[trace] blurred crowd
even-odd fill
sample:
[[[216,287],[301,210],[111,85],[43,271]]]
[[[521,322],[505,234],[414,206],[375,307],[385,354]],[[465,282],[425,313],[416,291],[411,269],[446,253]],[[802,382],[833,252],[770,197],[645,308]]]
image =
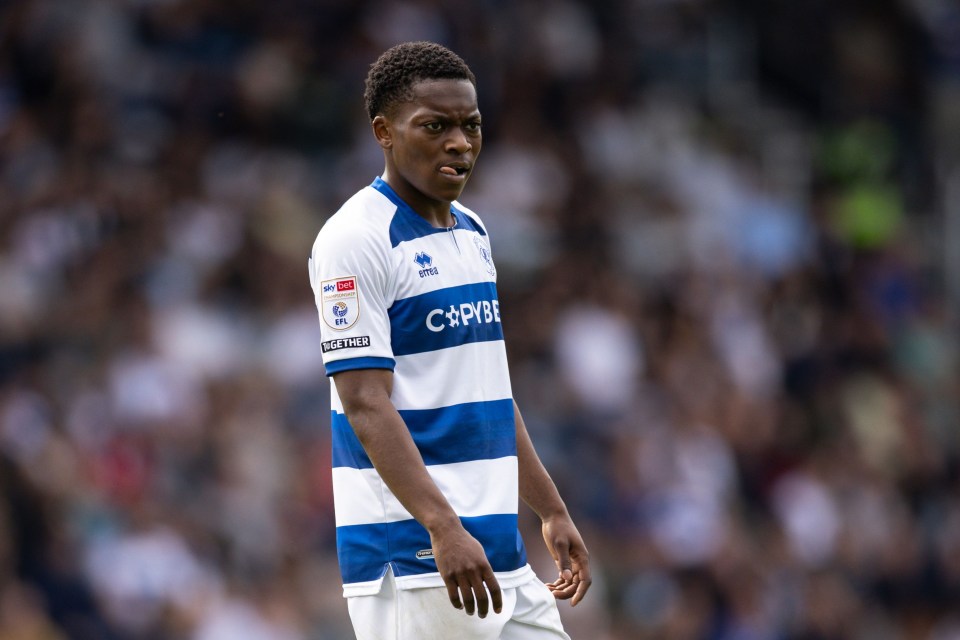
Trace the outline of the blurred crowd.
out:
[[[960,8],[950,0],[480,0],[455,4],[436,0],[8,0],[0,5],[0,640],[342,640],[351,637],[337,568],[330,483],[329,398],[305,259],[323,221],[383,169],[360,100],[367,67],[384,48],[403,40],[430,39],[455,48],[477,74],[486,144],[463,201],[483,216],[492,238],[515,394],[538,449],[591,548],[595,583],[586,601],[561,613],[577,640],[957,640],[960,636],[960,308]],[[520,511],[531,563],[545,581],[555,574],[532,513]]]

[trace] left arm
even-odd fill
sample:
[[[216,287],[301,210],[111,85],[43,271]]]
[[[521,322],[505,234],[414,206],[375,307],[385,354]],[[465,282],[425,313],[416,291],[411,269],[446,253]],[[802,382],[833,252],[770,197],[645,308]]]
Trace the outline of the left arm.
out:
[[[555,485],[537,454],[527,431],[518,407],[514,401],[519,478],[520,497],[541,518],[543,538],[559,570],[559,578],[547,585],[558,600],[571,599],[571,607],[581,601],[592,583],[589,564],[589,553],[560,496]]]

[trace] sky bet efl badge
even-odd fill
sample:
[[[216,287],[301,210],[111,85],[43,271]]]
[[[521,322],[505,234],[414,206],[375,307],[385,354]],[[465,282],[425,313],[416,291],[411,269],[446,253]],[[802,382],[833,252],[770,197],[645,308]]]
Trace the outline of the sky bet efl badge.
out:
[[[359,298],[356,276],[351,276],[330,280],[326,280],[321,283],[321,299],[324,322],[334,330],[345,330],[351,328],[356,322],[359,316]]]

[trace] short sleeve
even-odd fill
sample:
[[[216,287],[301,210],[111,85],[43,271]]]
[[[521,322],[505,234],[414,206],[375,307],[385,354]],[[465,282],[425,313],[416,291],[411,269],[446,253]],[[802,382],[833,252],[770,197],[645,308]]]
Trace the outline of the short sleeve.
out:
[[[357,231],[339,224],[327,224],[318,236],[308,263],[308,270],[320,321],[323,358],[327,376],[346,370],[376,368],[393,370],[395,363],[390,340],[390,324],[387,310],[391,299],[388,289],[391,279],[386,248],[379,246],[371,230]]]

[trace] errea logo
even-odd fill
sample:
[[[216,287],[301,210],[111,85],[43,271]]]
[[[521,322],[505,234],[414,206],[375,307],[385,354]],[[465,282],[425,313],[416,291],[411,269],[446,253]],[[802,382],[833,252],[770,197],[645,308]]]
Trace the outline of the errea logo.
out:
[[[428,254],[422,251],[415,254],[414,262],[421,267],[418,273],[419,277],[422,278],[429,276],[438,275],[439,271],[438,268],[433,266],[433,258]]]

